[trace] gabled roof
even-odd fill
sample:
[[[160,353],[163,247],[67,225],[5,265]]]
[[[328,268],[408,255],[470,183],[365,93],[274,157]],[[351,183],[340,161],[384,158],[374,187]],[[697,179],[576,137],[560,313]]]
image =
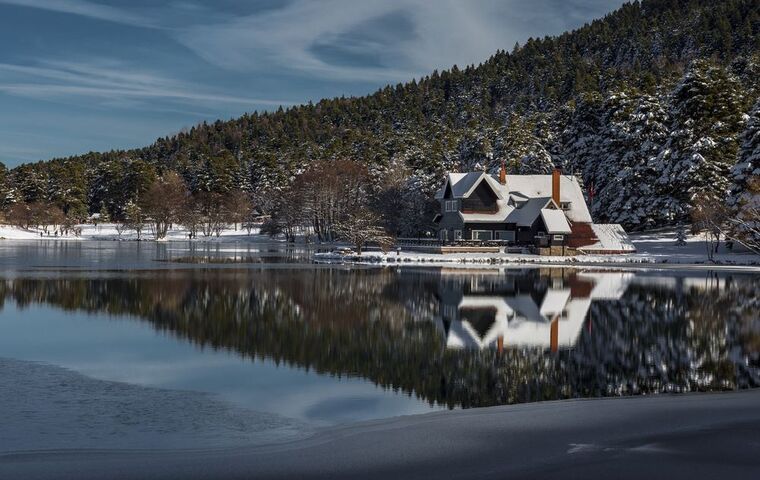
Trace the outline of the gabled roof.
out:
[[[452,198],[458,199],[461,198],[468,198],[475,190],[482,181],[486,181],[489,185],[494,193],[499,199],[503,198],[501,190],[497,181],[492,177],[484,172],[471,172],[467,173],[449,173],[443,187],[436,193],[435,198],[440,199],[444,198],[447,186],[451,187]]]
[[[591,223],[592,221],[584,196],[577,177],[570,175],[560,175],[560,202],[570,202],[570,209],[565,211],[567,218],[572,222]],[[552,175],[507,175],[506,186],[512,192],[518,192],[523,195],[533,198],[538,197],[552,197]]]
[[[552,201],[550,197],[539,197],[535,198],[530,198],[524,202],[522,206],[514,209],[506,219],[507,223],[514,223],[518,226],[528,227],[532,225],[543,209]]]
[[[568,223],[564,213],[562,210],[554,209],[549,209],[543,208],[540,212],[548,233],[551,234],[567,234],[571,233],[571,229]]]
[[[527,199],[552,198],[552,175],[506,175],[506,185],[501,185],[494,177],[483,172],[471,172],[467,173],[449,173],[443,186],[436,194],[436,199],[442,199],[447,186],[451,186],[452,198],[467,198],[483,180],[487,181],[499,199],[508,199],[512,197],[516,202]],[[591,217],[577,177],[570,175],[560,175],[560,202],[569,203],[569,208],[564,211],[570,222],[592,223]],[[497,213],[489,214],[493,217],[486,220],[479,219],[474,221],[492,222],[503,221],[494,219],[510,213],[500,208]],[[529,225],[528,220],[534,215],[527,215],[521,221],[523,225]]]

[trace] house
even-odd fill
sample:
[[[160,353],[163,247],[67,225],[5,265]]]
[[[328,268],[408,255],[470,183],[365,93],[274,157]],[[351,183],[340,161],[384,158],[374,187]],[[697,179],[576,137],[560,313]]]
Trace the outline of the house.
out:
[[[574,249],[599,243],[578,178],[572,175],[564,175],[556,168],[551,175],[507,175],[503,162],[497,178],[484,172],[448,173],[442,188],[436,193],[436,199],[440,201],[441,213],[434,218],[439,228],[439,237],[443,244],[464,241],[498,242],[510,245],[536,247],[550,250],[544,253],[565,254],[565,248]]]

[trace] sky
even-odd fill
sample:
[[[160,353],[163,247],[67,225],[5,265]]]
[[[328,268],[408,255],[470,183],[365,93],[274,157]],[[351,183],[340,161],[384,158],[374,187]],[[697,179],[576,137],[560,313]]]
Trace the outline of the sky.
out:
[[[572,30],[621,6],[620,0],[172,0],[0,0],[0,161],[11,167],[22,163],[89,152],[140,147],[201,122],[233,118],[246,112],[273,110],[330,97],[368,94],[389,83],[405,82],[449,67],[481,63],[500,49],[511,50],[516,42]]]

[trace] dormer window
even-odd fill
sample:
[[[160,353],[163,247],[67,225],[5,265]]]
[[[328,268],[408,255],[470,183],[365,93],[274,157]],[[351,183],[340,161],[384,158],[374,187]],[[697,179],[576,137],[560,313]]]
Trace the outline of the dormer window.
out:
[[[457,212],[458,210],[458,200],[446,200],[445,203],[445,211],[448,212]]]
[[[565,202],[560,202],[560,208],[565,211],[570,210],[571,208],[571,202],[567,201],[563,201]]]

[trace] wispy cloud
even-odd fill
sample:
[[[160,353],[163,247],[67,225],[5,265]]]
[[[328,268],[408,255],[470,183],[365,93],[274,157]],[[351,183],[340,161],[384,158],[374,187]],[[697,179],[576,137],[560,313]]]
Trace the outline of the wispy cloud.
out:
[[[236,17],[214,23],[193,24],[172,31],[176,39],[210,63],[225,69],[247,71],[264,71],[274,68],[299,74],[335,80],[384,82],[404,80],[455,64],[464,65],[481,62],[499,49],[510,49],[516,41],[524,41],[527,37],[560,32],[579,25],[585,16],[551,12],[564,12],[563,0],[534,0],[529,2],[514,0],[436,0],[386,0],[382,2],[359,2],[352,0],[295,0],[275,9]],[[602,13],[614,7],[615,0],[572,0],[574,12],[585,9],[595,13]]]
[[[48,99],[64,99],[68,97],[88,97],[115,105],[121,101],[123,105],[130,105],[129,102],[160,99],[187,104],[196,104],[225,103],[246,106],[264,106],[271,107],[291,105],[295,102],[262,98],[254,98],[210,92],[203,88],[183,82],[152,72],[140,71],[131,66],[112,61],[86,62],[43,60],[33,66],[4,63],[0,63],[0,91],[7,94]]]
[[[0,0],[0,4],[5,4],[51,11],[87,17],[93,19],[102,20],[129,25],[145,27],[153,27],[157,26],[154,20],[149,17],[140,15],[130,11],[108,5],[92,2],[85,0]]]

